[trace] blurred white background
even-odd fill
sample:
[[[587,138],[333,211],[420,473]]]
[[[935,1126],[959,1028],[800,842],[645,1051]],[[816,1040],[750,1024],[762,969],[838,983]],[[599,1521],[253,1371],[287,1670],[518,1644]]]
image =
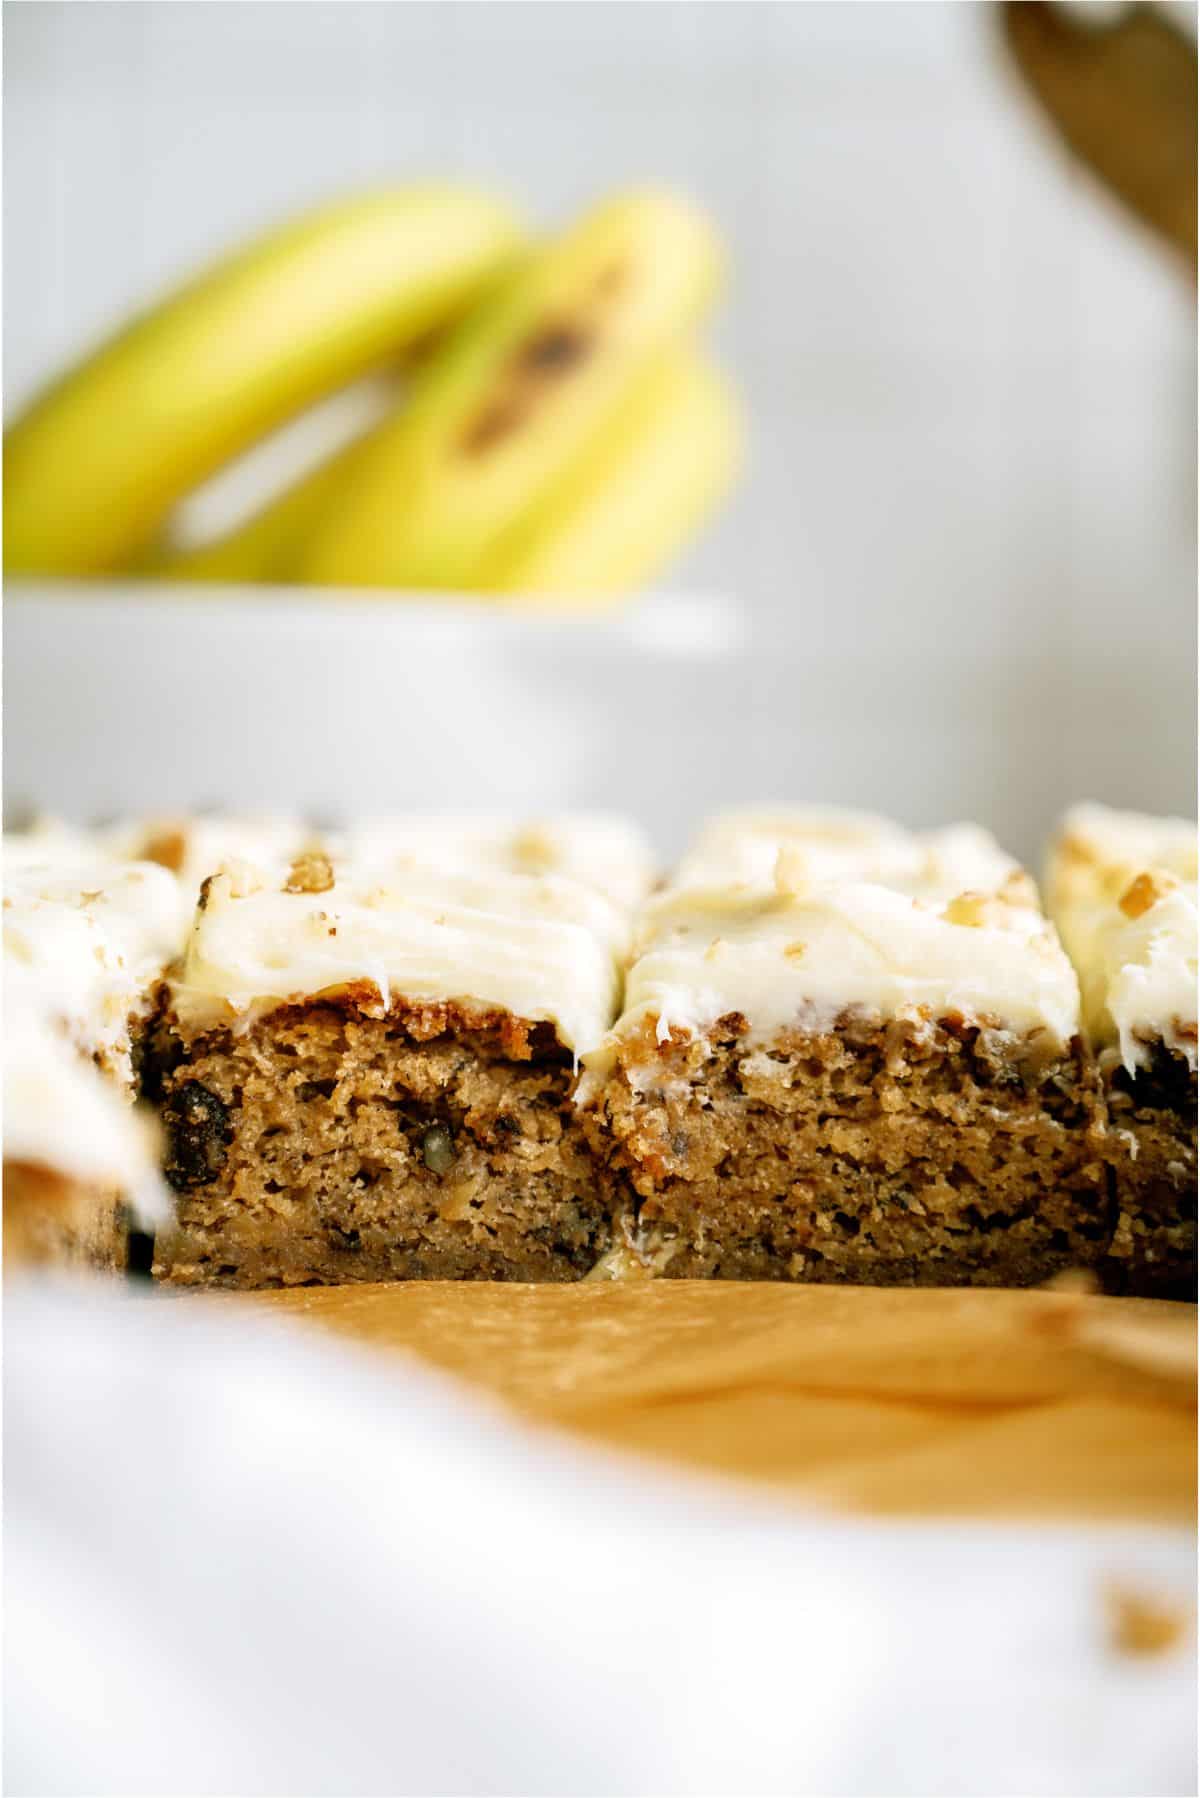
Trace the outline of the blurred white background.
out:
[[[435,172],[495,183],[550,225],[604,189],[651,177],[679,184],[713,210],[730,245],[734,282],[716,336],[747,397],[753,461],[736,501],[673,576],[674,590],[727,599],[733,611],[676,609],[530,641],[457,635],[449,662],[431,642],[416,717],[426,730],[450,669],[505,704],[504,750],[454,719],[460,751],[447,773],[405,732],[418,615],[375,629],[361,609],[322,622],[339,636],[321,731],[292,733],[283,754],[270,701],[270,639],[309,654],[311,616],[253,626],[264,672],[215,694],[199,620],[195,653],[156,651],[140,625],[75,633],[9,608],[7,796],[77,811],[175,799],[333,802],[352,780],[366,802],[630,802],[669,844],[700,810],[748,797],[824,798],[888,809],[915,823],[975,813],[1028,855],[1061,805],[1083,794],[1154,809],[1192,809],[1195,756],[1195,323],[1193,294],[1177,269],[1060,152],[1000,53],[991,9],[967,4],[254,4],[12,4],[5,7],[5,262],[6,410],[128,312],[209,256],[291,210],[356,184]],[[217,703],[227,727],[199,761],[187,744]],[[532,671],[541,684],[522,736],[520,705]]]

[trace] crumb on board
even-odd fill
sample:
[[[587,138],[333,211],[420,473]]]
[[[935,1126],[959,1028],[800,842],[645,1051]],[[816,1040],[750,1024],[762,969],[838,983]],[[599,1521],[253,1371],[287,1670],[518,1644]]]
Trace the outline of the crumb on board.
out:
[[[1182,1646],[1190,1631],[1192,1611],[1184,1602],[1113,1580],[1105,1589],[1109,1643],[1115,1653],[1130,1658],[1152,1658],[1167,1654]]]

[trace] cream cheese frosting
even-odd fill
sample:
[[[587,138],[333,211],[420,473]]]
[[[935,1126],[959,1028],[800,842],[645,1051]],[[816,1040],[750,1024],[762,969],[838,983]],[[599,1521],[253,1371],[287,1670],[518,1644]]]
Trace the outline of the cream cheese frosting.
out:
[[[971,888],[988,892],[1001,884],[1018,866],[983,828],[970,824],[958,824],[926,832],[912,832],[887,819],[865,812],[836,808],[796,807],[772,809],[746,809],[719,814],[704,825],[681,863],[672,884],[680,887],[771,883],[780,850],[786,850],[793,868],[803,868],[811,881],[855,879],[887,885],[908,893],[956,892]]]
[[[95,832],[95,841],[101,852],[119,859],[155,861],[176,873],[190,900],[198,891],[202,881],[228,861],[240,860],[268,862],[293,857],[313,842],[316,832],[296,812],[246,813],[194,813],[152,813],[126,817]]]
[[[285,890],[296,884],[285,869],[234,865],[207,881],[179,967],[171,982],[171,1000],[181,1020],[203,1028],[210,1021],[246,1021],[281,1003],[305,999],[365,981],[375,988],[384,1009],[395,999],[471,1002],[553,1025],[561,1042],[578,1055],[594,1044],[613,1022],[628,926],[622,914],[601,894],[561,877],[491,873],[474,875],[409,866],[381,874],[368,864],[325,862],[327,877],[315,890]]]
[[[399,813],[358,818],[328,840],[330,848],[354,865],[380,871],[425,866],[460,871],[562,876],[605,894],[617,904],[630,909],[640,902],[655,881],[655,861],[647,837],[632,821],[618,814],[579,812],[516,819],[469,813]]]
[[[1050,909],[1079,973],[1086,1030],[1097,1050],[1115,1050],[1130,1073],[1146,1064],[1158,1040],[1197,1066],[1197,826],[1186,820],[1115,811],[1089,804],[1068,813],[1052,848],[1047,881]]]
[[[674,1028],[698,1035],[727,1013],[742,1014],[754,1039],[766,1040],[783,1028],[829,1029],[841,1012],[854,1008],[879,1017],[954,1015],[1014,1034],[1043,1033],[1050,1043],[1064,1045],[1079,1032],[1079,997],[1076,976],[1026,877],[1014,872],[998,890],[910,894],[867,880],[809,881],[785,848],[778,853],[774,885],[740,883],[672,888],[649,902],[642,915],[615,1040],[653,1019],[660,1041]],[[607,1057],[604,1050],[588,1064],[600,1067]]]
[[[4,970],[6,996],[38,1011],[65,1030],[80,1052],[100,1057],[117,1075],[130,1080],[129,1021],[147,1005],[149,991],[182,943],[185,915],[177,880],[167,869],[148,863],[123,863],[63,842],[49,846],[39,839],[7,838],[5,843]]]
[[[144,1227],[151,1227],[169,1216],[169,1201],[157,1167],[157,1132],[150,1117],[121,1098],[110,1082],[87,1061],[79,1056],[33,1005],[11,997],[6,1001],[3,1095],[5,1160],[35,1165],[87,1184],[119,1191]]]
[[[1144,869],[1162,868],[1182,881],[1196,882],[1199,876],[1197,826],[1194,820],[1119,810],[1089,802],[1072,807],[1064,816],[1053,845],[1049,877],[1050,904],[1060,903],[1065,897],[1089,891],[1105,894],[1121,881],[1124,870],[1131,876]]]

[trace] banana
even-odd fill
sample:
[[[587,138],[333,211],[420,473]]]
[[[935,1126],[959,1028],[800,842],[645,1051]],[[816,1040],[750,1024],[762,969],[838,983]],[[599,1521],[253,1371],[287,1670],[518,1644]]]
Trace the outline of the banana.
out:
[[[534,512],[545,491],[571,468],[655,355],[699,316],[719,282],[720,258],[714,230],[704,217],[668,193],[645,190],[611,198],[524,265],[500,291],[470,314],[414,383],[408,406],[374,433],[340,503],[319,520],[299,572],[317,583],[471,590],[479,585],[498,544]]]
[[[496,593],[547,596],[566,606],[607,599],[646,584],[684,543],[732,483],[741,458],[741,425],[732,390],[717,370],[686,348],[671,348],[652,364],[574,467],[531,518],[499,545],[481,577],[480,586]]]
[[[652,577],[694,531],[731,483],[740,460],[740,424],[733,394],[722,376],[690,350],[672,347],[651,364],[565,476],[520,525],[499,542],[479,572],[477,590],[495,595],[546,596],[567,607],[605,599],[634,589]],[[139,571],[167,581],[288,582],[321,518],[351,490],[365,449],[360,438],[313,471],[224,538],[192,550],[161,554]]]
[[[314,526],[351,481],[364,444],[358,438],[293,484],[235,529],[209,543],[180,550],[160,546],[140,562],[136,570],[139,576],[174,582],[286,583],[294,579],[296,566]]]
[[[323,208],[265,237],[145,314],[40,396],[6,434],[4,454],[4,565],[13,571],[85,575],[115,569],[143,554],[176,500],[281,420],[373,367],[400,356],[476,301],[518,249],[521,235],[510,208],[487,195],[440,184],[372,193]]]

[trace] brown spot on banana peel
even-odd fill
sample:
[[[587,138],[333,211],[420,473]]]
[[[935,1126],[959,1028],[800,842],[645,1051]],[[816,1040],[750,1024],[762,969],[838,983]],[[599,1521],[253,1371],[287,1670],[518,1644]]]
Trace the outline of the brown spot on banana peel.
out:
[[[592,351],[594,332],[574,324],[550,324],[543,327],[517,347],[500,379],[499,391],[469,423],[460,440],[460,449],[469,456],[481,454],[516,431],[525,421],[540,392],[575,368]]]
[[[528,407],[524,401],[511,397],[501,397],[488,405],[476,416],[460,439],[460,449],[465,455],[474,456],[483,453],[517,429],[527,415]]]
[[[627,276],[627,266],[623,263],[612,263],[599,272],[593,286],[593,293],[598,297],[610,297],[616,293],[624,286]]]
[[[516,347],[499,379],[499,390],[470,422],[460,437],[460,450],[469,457],[484,453],[523,425],[539,395],[551,383],[579,366],[593,352],[599,328],[595,317],[546,323]],[[616,260],[598,271],[582,310],[593,313],[614,299],[627,284],[628,265]]]
[[[545,374],[556,374],[575,365],[584,358],[591,346],[590,333],[576,326],[552,326],[547,327],[524,345],[517,357],[517,369],[539,377]]]

